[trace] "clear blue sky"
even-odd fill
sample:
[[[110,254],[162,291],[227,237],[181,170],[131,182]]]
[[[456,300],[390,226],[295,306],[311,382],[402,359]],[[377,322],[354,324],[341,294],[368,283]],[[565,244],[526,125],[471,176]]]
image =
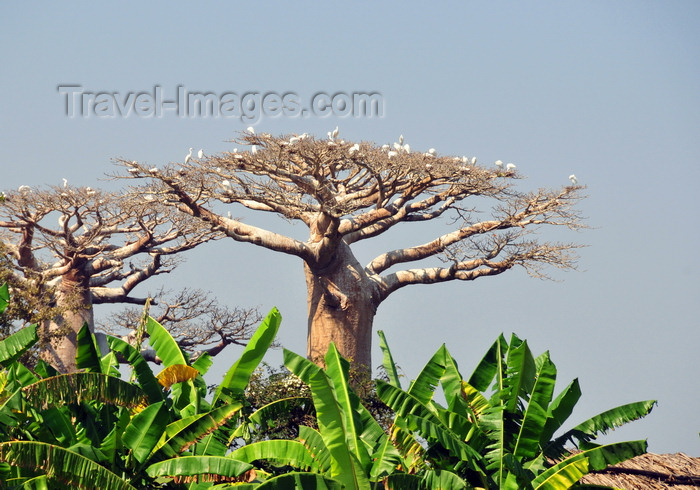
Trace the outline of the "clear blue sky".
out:
[[[536,353],[549,349],[560,374],[559,389],[578,376],[584,393],[571,424],[607,409],[631,401],[656,398],[660,404],[647,418],[614,432],[610,441],[648,437],[651,452],[683,452],[700,457],[700,367],[698,321],[698,187],[700,144],[700,3],[694,1],[452,2],[434,6],[412,1],[399,3],[322,3],[124,2],[107,6],[93,3],[3,2],[0,8],[0,165],[4,188],[45,184],[97,185],[115,156],[158,164],[182,160],[190,146],[212,153],[231,149],[227,141],[250,124],[234,117],[177,117],[171,110],[160,117],[67,117],[58,85],[75,84],[93,92],[139,93],[161,88],[166,98],[172,98],[180,85],[191,91],[297,93],[305,102],[315,92],[379,92],[384,99],[384,117],[261,117],[255,128],[272,133],[308,132],[323,136],[337,124],[344,139],[392,142],[402,133],[414,149],[436,148],[443,154],[474,155],[490,166],[497,159],[518,164],[527,188],[566,185],[572,172],[589,188],[581,209],[592,229],[557,237],[589,245],[580,252],[580,272],[554,273],[558,282],[535,281],[520,270],[474,282],[402,289],[381,306],[374,326],[383,329],[405,374],[410,379],[444,341],[467,375],[500,331],[527,339]],[[280,339],[287,348],[304,353],[306,336],[305,293],[300,261],[224,240],[189,254],[187,263],[168,278],[173,286],[187,284],[211,290],[228,305],[279,307],[284,318]],[[385,249],[417,243],[428,238],[407,227],[404,234],[357,250],[362,263]],[[231,347],[217,363],[209,382],[216,382],[238,353]],[[158,289],[154,282],[140,292]]]

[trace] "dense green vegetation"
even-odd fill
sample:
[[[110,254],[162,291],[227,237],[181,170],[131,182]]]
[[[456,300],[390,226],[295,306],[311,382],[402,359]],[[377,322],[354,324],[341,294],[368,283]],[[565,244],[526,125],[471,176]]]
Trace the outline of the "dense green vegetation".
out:
[[[524,340],[499,336],[469,377],[463,377],[445,345],[439,348],[408,388],[403,388],[384,335],[379,331],[386,379],[376,381],[376,390],[357,394],[353,387],[367,388],[351,378],[350,365],[331,343],[323,368],[288,350],[283,351],[287,374],[261,375],[258,369],[277,332],[282,317],[275,308],[265,318],[243,352],[210,396],[203,378],[212,362],[207,354],[192,361],[160,324],[150,317],[141,325],[164,368],[156,375],[136,348],[117,338],[108,337],[109,352],[102,354],[93,335],[85,327],[78,336],[77,373],[60,375],[42,360],[30,371],[18,358],[37,342],[36,326],[29,326],[0,342],[0,484],[5,488],[97,488],[112,489],[181,488],[185,489],[392,488],[451,488],[556,489],[573,487],[582,475],[646,452],[645,440],[601,445],[594,443],[598,435],[649,413],[656,402],[647,401],[616,407],[568,429],[564,426],[582,392],[576,379],[555,395],[556,368],[547,352],[535,357]],[[0,312],[5,308],[10,298],[6,286],[0,289]],[[128,381],[121,378],[119,363],[129,366]],[[365,406],[378,400],[385,404],[382,411]],[[446,407],[434,400],[440,388]]]

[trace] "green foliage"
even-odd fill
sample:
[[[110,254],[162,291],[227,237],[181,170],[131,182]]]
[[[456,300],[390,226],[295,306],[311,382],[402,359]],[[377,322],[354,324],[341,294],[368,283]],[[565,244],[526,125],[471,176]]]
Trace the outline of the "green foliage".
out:
[[[524,341],[513,335],[508,343],[502,335],[488,350],[467,382],[462,380],[454,360],[442,345],[407,391],[388,383],[378,382],[378,395],[398,414],[395,424],[405,437],[397,446],[405,459],[423,440],[425,448],[416,467],[415,475],[427,475],[420,466],[452,472],[470,485],[488,488],[568,488],[589,471],[601,469],[646,452],[646,441],[635,441],[598,446],[591,442],[601,433],[649,414],[656,401],[637,402],[612,409],[579,424],[555,439],[551,438],[565,423],[581,393],[576,380],[554,398],[556,369],[547,352],[535,358]],[[434,393],[439,383],[449,406],[445,408],[434,402]],[[578,453],[564,447],[565,442],[578,441]]]
[[[221,488],[260,489],[271,488],[422,489],[443,488],[554,489],[574,487],[583,474],[610,466],[645,452],[645,440],[597,445],[597,436],[650,413],[656,401],[641,401],[607,410],[567,430],[562,430],[582,393],[576,379],[555,397],[556,367],[547,352],[533,357],[526,340],[498,337],[466,381],[445,345],[438,349],[407,389],[402,388],[393,356],[382,332],[380,338],[386,380],[376,380],[376,389],[368,387],[369,379],[356,375],[332,343],[323,368],[285,349],[285,371],[259,367],[279,328],[281,317],[274,308],[261,324],[239,359],[232,365],[209,403],[203,375],[212,363],[206,356],[192,363],[166,330],[150,317],[144,322],[151,344],[166,368],[156,376],[138,350],[118,338],[108,337],[109,352],[102,353],[87,327],[79,331],[76,362],[83,372],[59,375],[43,362],[32,372],[17,359],[38,341],[33,325],[0,342],[0,438],[0,483],[19,488],[55,488],[67,486],[94,488]],[[131,381],[123,381],[118,374],[118,356],[132,369]],[[435,401],[438,388],[442,391],[446,407]],[[0,311],[6,302],[5,289],[0,288]]]

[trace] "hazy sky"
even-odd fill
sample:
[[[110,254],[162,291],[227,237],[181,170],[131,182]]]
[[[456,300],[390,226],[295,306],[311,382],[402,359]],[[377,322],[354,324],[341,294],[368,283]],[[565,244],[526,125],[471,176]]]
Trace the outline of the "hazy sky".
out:
[[[307,132],[322,136],[338,124],[342,138],[390,143],[403,134],[413,149],[435,148],[442,154],[477,156],[480,163],[514,162],[527,178],[518,184],[524,189],[568,185],[567,175],[575,173],[589,196],[579,206],[591,229],[556,235],[588,246],[580,251],[579,272],[553,273],[556,282],[531,279],[522,269],[474,282],[411,287],[397,292],[380,307],[374,327],[383,329],[408,381],[444,341],[466,377],[500,332],[527,339],[536,355],[548,349],[559,370],[558,390],[578,376],[584,393],[568,427],[604,410],[633,401],[658,398],[659,406],[646,418],[614,432],[608,441],[648,438],[650,451],[700,454],[698,287],[700,111],[700,3],[693,1],[604,1],[576,2],[454,2],[427,6],[427,2],[322,4],[279,2],[122,2],[105,6],[92,3],[3,2],[0,7],[0,165],[4,190],[24,185],[59,184],[64,176],[72,185],[111,186],[98,180],[114,169],[109,159],[122,157],[158,165],[182,160],[190,147],[213,153],[232,149],[227,141],[252,123],[237,116],[235,104],[218,116],[181,116],[169,104],[153,110],[155,94],[167,102],[181,90],[212,93],[221,98],[254,93],[294,94],[299,108],[308,107],[313,94],[379,93],[383,102],[381,116],[301,115],[293,110],[274,116],[275,103],[249,111],[257,130],[275,133]],[[186,284],[210,290],[228,305],[279,307],[283,315],[280,342],[295,352],[306,352],[305,285],[299,260],[228,240],[191,252],[186,263],[166,279],[173,288]],[[431,237],[408,225],[385,241],[365,244],[356,253],[363,264],[384,250],[420,243]],[[122,104],[139,101],[121,116],[107,96],[88,96],[67,115],[68,84],[86,93],[115,92]],[[219,358],[207,380],[215,384],[240,351],[231,347]],[[155,292],[161,283],[152,282],[136,293]],[[375,365],[382,360],[375,346]],[[269,362],[281,363],[277,352]]]

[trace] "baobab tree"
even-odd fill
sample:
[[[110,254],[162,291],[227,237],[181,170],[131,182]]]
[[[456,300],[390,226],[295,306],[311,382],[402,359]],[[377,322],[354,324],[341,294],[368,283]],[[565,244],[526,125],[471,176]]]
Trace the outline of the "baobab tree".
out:
[[[132,296],[134,288],[149,278],[172,271],[178,262],[180,253],[220,236],[209,228],[153,200],[135,200],[117,192],[108,192],[87,187],[74,188],[65,184],[61,187],[38,189],[22,186],[15,192],[8,192],[0,204],[0,244],[5,260],[5,273],[10,275],[10,283],[16,291],[30,291],[47,308],[33,306],[36,317],[29,319],[41,321],[42,357],[61,372],[75,371],[76,335],[85,322],[94,331],[93,305],[103,303],[143,304],[149,299]]]
[[[343,355],[360,365],[371,367],[372,322],[379,305],[393,293],[406,286],[470,280],[498,275],[519,265],[535,276],[544,277],[548,266],[566,269],[575,267],[575,244],[541,241],[532,233],[546,225],[581,228],[581,218],[573,206],[580,198],[580,186],[572,185],[523,193],[515,185],[520,176],[514,165],[478,166],[475,158],[439,156],[433,148],[425,152],[412,151],[402,138],[392,146],[339,140],[337,130],[320,140],[308,135],[278,136],[256,134],[251,128],[232,143],[248,147],[248,151],[234,151],[171,165],[154,176],[146,167],[123,160],[119,162],[128,168],[128,178],[148,178],[147,186],[134,192],[151,195],[234,240],[301,258],[307,283],[308,322],[307,356],[319,362],[332,340]],[[378,240],[392,229],[441,219],[453,224],[449,232],[387,250],[363,266],[353,254],[353,245],[366,239]],[[304,241],[249,223],[256,213],[246,215],[246,222],[232,217],[224,205],[231,205],[236,213],[238,209],[277,215],[284,220],[303,223],[308,229],[308,238]],[[477,201],[489,211],[477,212]]]
[[[190,359],[194,360],[204,353],[214,356],[218,354],[229,345],[245,346],[253,333],[255,327],[262,318],[258,310],[254,308],[228,307],[220,304],[206,292],[198,289],[184,288],[175,292],[159,291],[154,297],[155,306],[149,306],[145,312],[143,308],[128,306],[121,310],[113,313],[103,320],[97,322],[99,330],[124,339],[133,344],[137,343],[138,325],[146,313],[167,328],[170,334],[182,349],[190,355]],[[160,363],[154,350],[150,348],[141,348],[141,354],[149,361]]]

